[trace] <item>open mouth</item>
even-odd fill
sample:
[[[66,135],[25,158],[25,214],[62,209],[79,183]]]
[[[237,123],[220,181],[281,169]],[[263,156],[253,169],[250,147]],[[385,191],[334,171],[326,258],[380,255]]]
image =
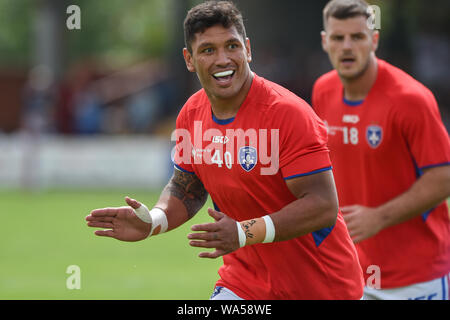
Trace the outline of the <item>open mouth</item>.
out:
[[[355,58],[349,57],[344,57],[346,58],[341,58],[341,60],[340,60],[342,64],[347,65],[349,65],[355,62]]]
[[[220,82],[222,82],[224,83],[230,80],[233,76],[235,72],[234,70],[225,70],[227,71],[218,72],[213,74],[213,77]]]

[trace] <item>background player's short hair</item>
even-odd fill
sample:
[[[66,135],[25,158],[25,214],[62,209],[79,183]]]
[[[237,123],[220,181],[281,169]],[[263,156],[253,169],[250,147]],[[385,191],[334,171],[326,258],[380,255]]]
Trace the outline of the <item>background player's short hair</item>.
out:
[[[196,6],[189,10],[184,21],[184,27],[185,45],[191,54],[192,50],[191,44],[194,39],[196,33],[203,32],[208,28],[213,26],[219,24],[226,28],[234,26],[245,41],[246,37],[246,33],[241,12],[237,8],[231,1],[207,1]]]
[[[366,1],[362,0],[333,0],[328,2],[323,11],[323,26],[325,30],[327,22],[330,17],[332,17],[341,20],[358,16],[364,16],[369,19],[370,13],[368,9],[369,5]]]

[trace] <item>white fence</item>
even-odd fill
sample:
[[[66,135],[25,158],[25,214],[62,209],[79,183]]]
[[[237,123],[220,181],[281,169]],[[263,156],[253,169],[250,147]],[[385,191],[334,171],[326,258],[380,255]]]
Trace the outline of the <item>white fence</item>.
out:
[[[158,189],[165,185],[172,171],[172,167],[170,158],[171,144],[170,140],[145,136],[91,136],[79,137],[43,136],[39,137],[21,134],[23,135],[0,135],[0,188],[112,188],[135,188]]]

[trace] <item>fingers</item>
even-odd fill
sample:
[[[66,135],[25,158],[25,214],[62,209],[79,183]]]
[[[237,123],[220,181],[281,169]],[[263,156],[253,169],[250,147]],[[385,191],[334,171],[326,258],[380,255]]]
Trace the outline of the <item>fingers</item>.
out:
[[[213,252],[202,252],[198,254],[198,257],[203,258],[207,258],[214,259],[224,255],[226,252],[222,250],[216,250]]]
[[[340,208],[341,212],[344,213],[348,213],[356,210],[361,207],[360,206],[360,205],[352,205],[348,206],[345,206]]]
[[[223,242],[219,241],[190,241],[189,244],[190,245],[194,247],[211,248],[217,248]]]
[[[105,222],[113,222],[114,218],[115,217],[103,217],[105,216],[98,217],[90,215],[89,215],[85,217],[85,220],[88,221]]]
[[[215,223],[205,223],[207,224],[203,224],[193,225],[191,228],[192,231],[199,231],[214,232],[218,230],[219,230],[220,226],[219,226]]]
[[[223,218],[224,217],[224,213],[217,211],[211,208],[208,208],[208,214],[217,221]]]
[[[105,237],[110,237],[114,238],[114,234],[115,235],[113,230],[98,230],[94,232],[95,235]]]
[[[192,233],[188,235],[188,239],[202,240],[207,241],[218,240],[218,234],[215,232],[205,232],[203,233]]]
[[[92,210],[90,213],[91,216],[96,217],[115,217],[121,209],[125,208],[123,207],[110,207],[106,208],[103,208]]]
[[[352,214],[347,214],[343,215],[343,218],[348,228],[348,224],[351,223],[353,216]]]
[[[141,203],[138,201],[134,199],[130,198],[127,195],[125,198],[126,203],[131,207],[134,209],[139,209],[137,208],[141,207]]]
[[[215,219],[215,222],[196,225],[193,225],[191,228],[192,231],[202,231],[213,232],[219,230],[219,226],[216,222],[222,219],[225,215],[224,213],[215,210],[211,208],[208,208],[208,211],[209,215]]]
[[[113,228],[113,224],[109,222],[103,222],[91,221],[86,224],[90,227],[101,228],[107,229],[111,229]]]

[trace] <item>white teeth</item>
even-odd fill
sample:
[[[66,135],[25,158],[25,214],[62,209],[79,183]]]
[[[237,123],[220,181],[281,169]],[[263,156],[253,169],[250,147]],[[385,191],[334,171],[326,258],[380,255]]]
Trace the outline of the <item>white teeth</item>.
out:
[[[227,71],[219,72],[214,74],[214,77],[223,77],[232,75],[234,72],[233,70],[229,70]]]

